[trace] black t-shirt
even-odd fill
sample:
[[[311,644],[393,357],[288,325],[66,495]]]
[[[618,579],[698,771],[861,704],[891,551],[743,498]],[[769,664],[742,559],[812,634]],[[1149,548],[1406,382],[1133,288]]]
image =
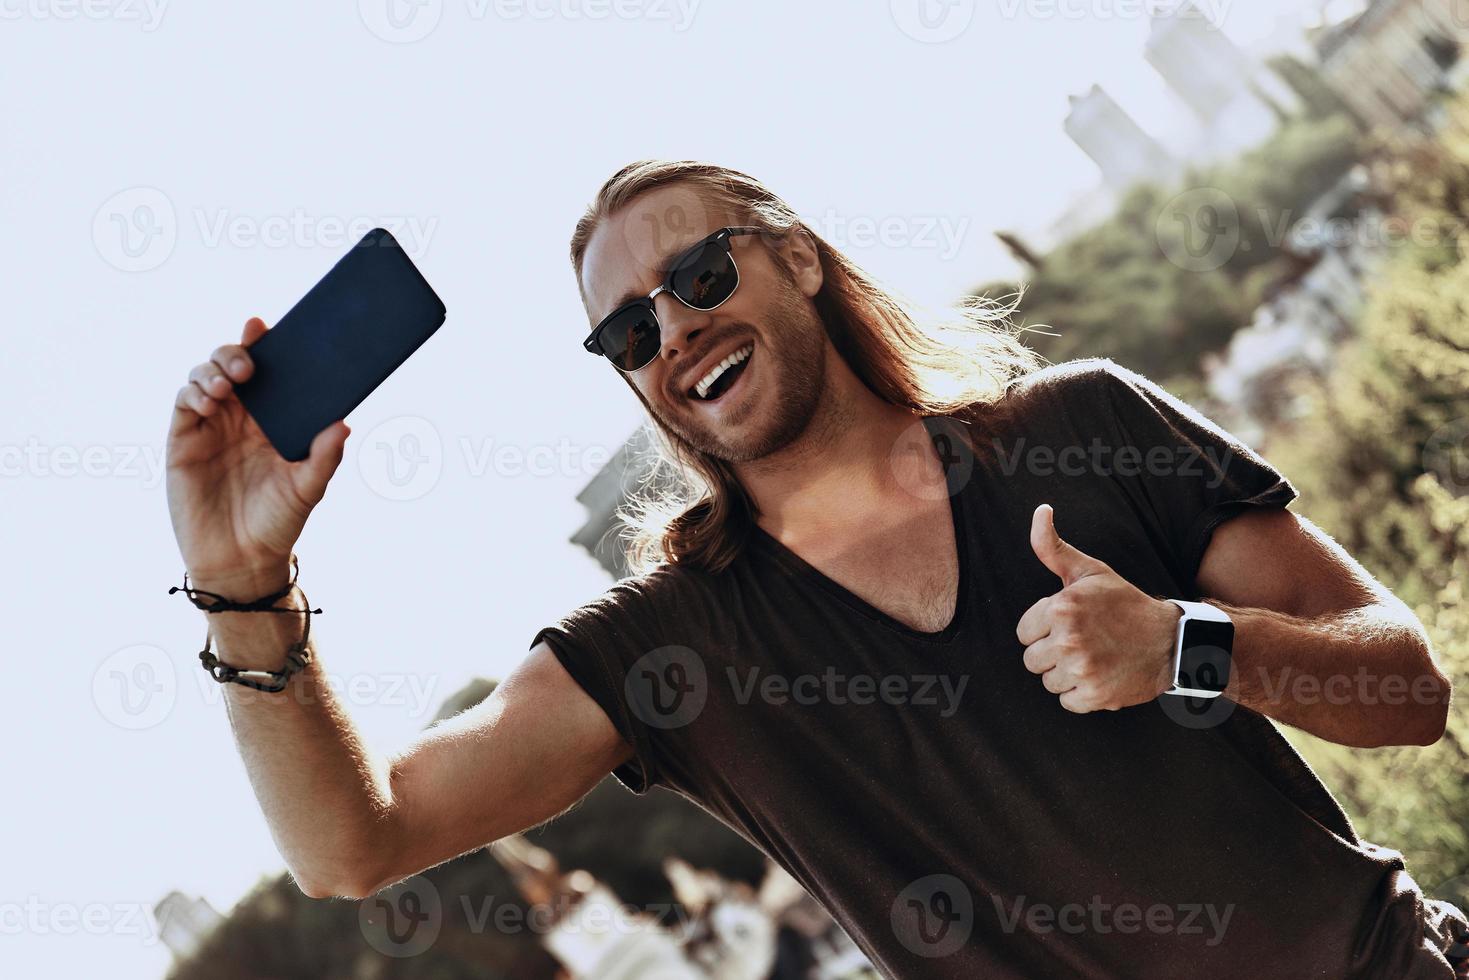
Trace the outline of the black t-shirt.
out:
[[[1122,710],[1074,715],[1025,668],[1015,626],[1029,605],[1061,588],[1028,544],[1033,510],[1049,501],[1061,536],[1153,596],[1197,599],[1196,573],[1214,527],[1249,507],[1285,507],[1297,494],[1286,479],[1251,450],[1151,382],[1106,360],[1084,360],[1038,370],[966,422],[936,417],[924,421],[946,461],[960,565],[958,603],[950,625],[934,633],[917,632],[826,577],[761,529],[723,574],[668,565],[626,580],[539,634],[635,750],[614,775],[635,793],[660,785],[694,800],[760,848],[820,900],[882,971],[892,977],[997,978],[1447,978],[1452,973],[1443,955],[1464,914],[1423,898],[1398,852],[1362,841],[1333,797],[1268,718],[1226,700],[1191,702],[1168,696]]]

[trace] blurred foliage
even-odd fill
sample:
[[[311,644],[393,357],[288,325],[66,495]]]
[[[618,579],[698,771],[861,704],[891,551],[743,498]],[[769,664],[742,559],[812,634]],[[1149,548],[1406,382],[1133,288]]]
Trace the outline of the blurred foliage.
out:
[[[1052,249],[1026,283],[990,283],[975,293],[993,297],[1023,292],[1016,320],[1060,335],[1027,334],[1033,346],[1052,361],[1103,355],[1176,389],[1175,375],[1197,373],[1202,355],[1222,349],[1270,290],[1298,269],[1297,261],[1280,249],[1283,232],[1321,192],[1333,185],[1359,158],[1362,147],[1358,128],[1345,115],[1305,116],[1290,119],[1268,142],[1227,164],[1191,172],[1177,188],[1140,184],[1125,195],[1113,217]],[[1183,236],[1188,230],[1168,220],[1169,201],[1202,188],[1215,188],[1233,201],[1239,218],[1239,245],[1221,267],[1204,271],[1182,267],[1167,259],[1167,236]]]
[[[1469,563],[1469,262],[1463,261],[1463,202],[1469,199],[1469,105],[1455,105],[1448,125],[1435,141],[1402,149],[1378,163],[1399,215],[1435,233],[1397,247],[1384,273],[1371,287],[1356,339],[1343,350],[1329,379],[1301,386],[1311,410],[1288,429],[1272,434],[1270,456],[1302,491],[1301,508],[1419,614],[1444,669],[1457,685],[1446,736],[1434,746],[1364,750],[1333,745],[1287,729],[1287,733],[1347,809],[1363,837],[1403,851],[1413,876],[1428,890],[1464,903],[1469,895],[1469,695],[1461,688],[1469,665],[1469,609],[1464,602]]]

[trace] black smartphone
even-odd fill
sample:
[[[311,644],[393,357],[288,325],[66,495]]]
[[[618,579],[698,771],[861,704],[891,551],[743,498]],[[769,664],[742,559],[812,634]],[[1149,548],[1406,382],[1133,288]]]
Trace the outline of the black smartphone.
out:
[[[391,234],[378,227],[365,235],[321,280],[262,337],[248,348],[255,365],[252,378],[234,388],[241,402],[275,448],[288,461],[306,459],[312,439],[323,429],[352,411],[436,331],[446,318],[446,307]]]

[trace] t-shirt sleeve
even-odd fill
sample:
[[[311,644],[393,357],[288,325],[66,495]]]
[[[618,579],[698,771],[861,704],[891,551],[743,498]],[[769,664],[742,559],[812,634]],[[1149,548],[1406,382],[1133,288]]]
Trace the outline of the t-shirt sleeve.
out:
[[[1253,507],[1285,507],[1299,494],[1286,477],[1259,454],[1191,406],[1144,377],[1103,358],[1089,374],[1102,390],[1094,393],[1099,411],[1111,420],[1108,429],[1113,441],[1111,475],[1131,498],[1154,538],[1163,546],[1179,580],[1194,597],[1198,594],[1197,574],[1214,529],[1231,518]]]
[[[531,646],[544,640],[565,669],[584,690],[598,704],[633,751],[633,758],[613,770],[613,775],[633,793],[642,794],[662,782],[652,731],[631,708],[627,695],[627,671],[642,657],[662,645],[657,638],[659,620],[652,592],[654,583],[648,579],[625,579],[597,599],[573,611],[535,634]]]

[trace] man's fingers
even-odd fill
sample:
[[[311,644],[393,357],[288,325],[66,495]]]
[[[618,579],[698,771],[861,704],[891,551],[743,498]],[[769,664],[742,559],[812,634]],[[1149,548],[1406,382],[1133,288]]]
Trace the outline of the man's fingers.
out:
[[[1042,683],[1046,690],[1054,694],[1063,695],[1075,690],[1078,686],[1074,678],[1063,668],[1058,666],[1042,673],[1041,678]]]
[[[1042,504],[1034,511],[1030,539],[1033,550],[1045,567],[1062,580],[1064,587],[1085,576],[1108,570],[1106,564],[1088,555],[1061,539],[1054,525],[1054,511],[1050,504]]]
[[[313,440],[307,458],[295,464],[299,468],[296,485],[297,491],[304,500],[313,507],[323,498],[327,484],[343,458],[345,442],[350,430],[344,421],[338,421],[319,432]]]
[[[216,399],[222,399],[228,396],[232,389],[229,380],[222,373],[219,365],[212,361],[208,361],[194,367],[188,376],[190,381],[207,395]]]
[[[216,349],[210,356],[210,361],[217,366],[218,370],[232,381],[238,384],[247,379],[253,371],[253,361],[243,345],[227,344]]]
[[[1023,615],[1017,625],[1016,636],[1023,645],[1030,646],[1048,635],[1051,630],[1049,615],[1049,608],[1054,596],[1047,596],[1034,603]]]
[[[171,430],[176,431],[194,424],[200,416],[207,417],[216,409],[217,403],[203,392],[196,384],[191,381],[180,388],[176,396]]]
[[[267,333],[268,327],[260,317],[251,317],[245,324],[242,334],[242,345],[248,346],[254,343]]]
[[[1055,643],[1049,639],[1044,639],[1038,642],[1028,645],[1023,655],[1022,662],[1028,671],[1039,675],[1055,668],[1059,660],[1059,651]]]

